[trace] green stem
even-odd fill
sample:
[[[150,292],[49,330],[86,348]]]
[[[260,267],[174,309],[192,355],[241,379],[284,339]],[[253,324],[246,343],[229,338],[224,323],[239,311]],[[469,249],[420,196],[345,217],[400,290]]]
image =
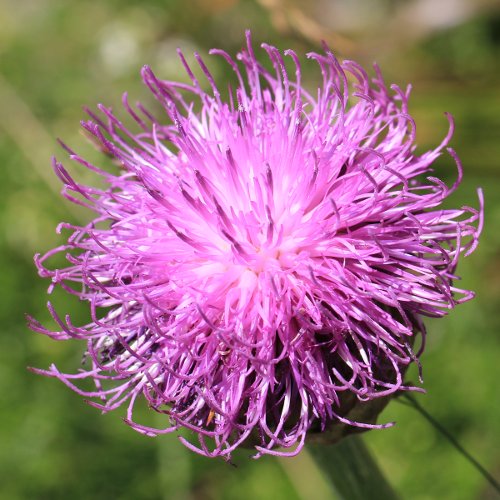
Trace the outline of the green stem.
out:
[[[339,498],[346,500],[397,500],[398,496],[389,484],[362,440],[360,436],[350,436],[333,445],[321,444],[308,445],[308,449],[318,466],[330,481]]]
[[[405,404],[407,404],[415,409],[432,425],[456,448],[458,452],[462,454],[472,465],[490,484],[499,494],[500,492],[500,484],[477,459],[474,458],[443,425],[428,412],[424,409],[416,399],[416,398],[408,394],[403,394],[403,397],[406,401],[397,400]]]

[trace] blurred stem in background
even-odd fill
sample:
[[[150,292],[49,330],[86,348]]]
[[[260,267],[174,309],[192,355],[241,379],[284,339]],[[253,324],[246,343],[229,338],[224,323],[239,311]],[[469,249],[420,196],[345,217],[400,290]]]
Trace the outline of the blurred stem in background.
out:
[[[0,73],[0,109],[10,119],[0,122],[0,129],[4,129],[5,133],[9,136],[29,162],[38,177],[58,199],[61,188],[61,184],[50,166],[50,159],[54,152],[56,142],[50,134],[11,84]],[[64,209],[80,218],[82,212],[68,203]]]

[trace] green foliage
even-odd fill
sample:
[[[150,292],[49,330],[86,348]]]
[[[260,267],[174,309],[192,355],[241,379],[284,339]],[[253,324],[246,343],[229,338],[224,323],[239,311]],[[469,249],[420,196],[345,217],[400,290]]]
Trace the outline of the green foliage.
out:
[[[40,0],[0,4],[0,18],[5,27],[0,34],[0,114],[7,110],[0,123],[0,159],[3,174],[0,189],[1,326],[0,347],[0,462],[2,499],[169,499],[193,497],[203,499],[300,498],[296,481],[307,483],[314,472],[298,459],[304,476],[293,477],[274,459],[249,460],[250,451],[239,451],[233,459],[237,467],[187,453],[174,436],[152,439],[139,435],[121,423],[117,413],[103,416],[58,382],[33,375],[26,366],[46,367],[52,362],[70,369],[79,365],[82,347],[56,343],[28,331],[23,320],[26,312],[49,322],[45,306],[46,283],[37,278],[31,256],[61,242],[53,229],[60,220],[75,220],[79,216],[57,196],[57,184],[46,180],[50,153],[65,157],[50,138],[58,136],[93,159],[100,158],[79,135],[78,122],[83,116],[81,105],[102,102],[118,107],[121,92],[127,89],[134,100],[146,97],[137,73],[144,63],[152,64],[164,78],[178,78],[177,44],[205,53],[213,45],[234,52],[242,45],[243,29],[252,26],[255,38],[303,52],[316,47],[288,32],[285,38],[276,31],[268,13],[254,1],[117,1]],[[453,143],[464,163],[466,180],[452,204],[476,204],[475,187],[484,186],[487,209],[484,233],[478,253],[462,262],[463,287],[476,290],[479,298],[458,308],[449,318],[429,323],[428,349],[423,358],[426,394],[418,400],[494,473],[500,472],[500,402],[498,395],[500,264],[500,165],[500,95],[497,88],[499,20],[479,18],[389,57],[390,72],[403,80],[413,79],[415,88],[411,109],[416,118],[421,147],[435,146],[447,127],[441,111],[450,111],[457,119],[457,133]],[[381,418],[399,422],[394,429],[367,433],[365,440],[396,490],[413,499],[454,499],[489,498],[485,480],[431,427],[411,408],[392,402]],[[62,296],[55,297],[58,307],[83,320],[86,314],[81,305]],[[437,166],[451,180],[455,174],[451,161],[443,157]],[[225,69],[210,60],[216,78],[222,82]],[[410,76],[397,69],[409,67],[408,57],[415,57]]]

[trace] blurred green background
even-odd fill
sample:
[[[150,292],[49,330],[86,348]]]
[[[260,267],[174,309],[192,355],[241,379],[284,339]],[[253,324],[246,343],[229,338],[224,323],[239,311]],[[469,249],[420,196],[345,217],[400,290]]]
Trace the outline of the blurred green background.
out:
[[[0,340],[0,499],[314,499],[329,498],[325,482],[306,452],[294,459],[280,460],[268,457],[253,461],[246,450],[234,454],[235,467],[186,452],[173,436],[153,439],[142,436],[121,423],[119,411],[103,416],[58,382],[28,373],[26,366],[47,367],[52,361],[70,370],[78,366],[84,346],[73,343],[57,343],[28,331],[23,320],[25,311],[48,323],[45,292],[48,284],[38,278],[31,257],[62,242],[53,229],[59,221],[88,218],[58,197],[59,186],[50,168],[50,155],[66,158],[54,140],[59,137],[92,160],[103,161],[80,134],[78,121],[84,117],[81,107],[102,102],[118,109],[122,91],[128,91],[133,100],[149,100],[138,73],[143,64],[150,64],[162,78],[184,79],[174,49],[180,45],[187,54],[220,46],[233,54],[242,47],[244,28],[252,28],[255,44],[264,41],[305,54],[325,38],[339,57],[355,59],[366,65],[377,59],[388,82],[415,85],[410,109],[416,120],[420,151],[438,145],[448,126],[442,112],[451,111],[458,127],[452,144],[465,164],[465,180],[450,205],[477,204],[476,186],[483,186],[486,200],[486,223],[478,251],[461,262],[462,286],[477,291],[477,299],[458,308],[450,317],[429,323],[428,349],[423,357],[426,394],[418,400],[496,476],[500,477],[500,335],[500,85],[500,11],[498,2],[483,0],[404,1],[290,0],[0,0],[0,159],[3,177],[0,186],[1,335]],[[397,420],[395,428],[367,433],[364,438],[385,473],[404,499],[488,499],[496,496],[486,482],[440,434],[412,409],[393,401],[381,417],[382,421]],[[451,160],[443,156],[436,164],[438,175],[451,183],[457,173]],[[55,303],[78,318],[85,314],[79,305],[58,295]],[[218,60],[206,58],[219,84],[227,71]],[[89,175],[79,170],[79,179]]]

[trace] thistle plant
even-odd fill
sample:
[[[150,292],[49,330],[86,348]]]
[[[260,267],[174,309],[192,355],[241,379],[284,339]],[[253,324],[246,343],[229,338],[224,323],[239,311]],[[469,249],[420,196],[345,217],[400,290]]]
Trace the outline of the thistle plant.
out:
[[[482,224],[482,196],[479,190],[480,208],[444,209],[440,205],[459,186],[463,171],[457,154],[449,148],[454,122],[448,114],[449,132],[435,149],[417,154],[414,122],[408,110],[409,88],[387,87],[377,66],[372,79],[357,62],[337,60],[326,46],[323,52],[306,54],[318,64],[318,87],[309,91],[302,85],[301,61],[294,51],[261,45],[271,71],[258,61],[248,32],[247,45],[235,58],[216,48],[209,53],[226,61],[238,82],[225,99],[201,56],[194,55],[205,79],[201,82],[178,51],[191,84],[160,80],[149,67],[142,68],[143,81],[159,103],[156,113],[140,104],[132,107],[124,95],[124,107],[137,125],[130,131],[109,108],[101,106],[82,127],[120,167],[115,173],[88,162],[64,144],[71,160],[100,176],[104,187],[83,186],[56,159],[52,165],[63,184],[63,197],[94,212],[94,218],[84,226],[62,222],[57,229],[68,234],[66,243],[35,259],[40,276],[51,279],[50,292],[57,286],[88,304],[91,321],[80,327],[48,306],[58,328],[52,331],[30,317],[30,328],[58,340],[86,340],[86,364],[69,375],[52,366],[34,371],[57,378],[104,412],[126,406],[126,422],[140,433],[155,435],[190,429],[193,439],[178,436],[187,447],[204,455],[229,458],[235,447],[252,446],[257,457],[263,454],[293,455],[299,452],[307,439],[320,435],[333,441],[352,431],[390,426],[375,422],[380,409],[393,395],[422,389],[404,381],[408,366],[418,364],[425,345],[424,317],[442,317],[458,304],[471,299],[474,293],[457,287],[456,267],[461,256],[475,251]],[[458,178],[450,187],[433,175],[433,162],[446,151],[457,164]],[[135,421],[133,413],[137,400],[145,398],[152,410],[164,415],[164,426],[156,429]],[[61,253],[68,263],[56,270],[46,261]],[[94,381],[94,390],[82,389],[85,378]]]

